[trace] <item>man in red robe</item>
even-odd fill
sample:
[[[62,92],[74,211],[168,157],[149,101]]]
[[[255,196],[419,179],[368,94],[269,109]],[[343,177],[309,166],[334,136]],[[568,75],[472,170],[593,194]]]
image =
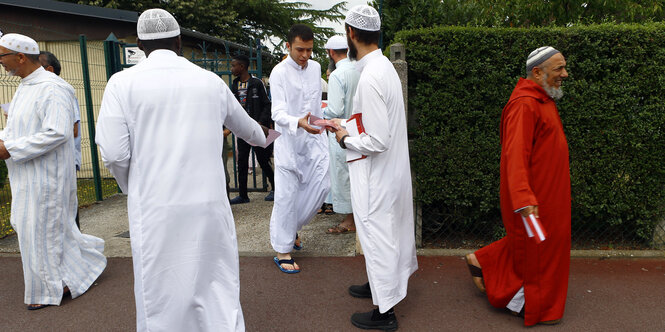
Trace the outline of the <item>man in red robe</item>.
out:
[[[570,259],[571,227],[571,202],[568,146],[555,101],[562,97],[561,82],[567,75],[565,57],[553,47],[542,47],[530,53],[527,63],[527,79],[520,78],[502,113],[500,129],[501,146],[500,185],[500,196],[502,216],[507,235],[502,239],[466,256],[477,287],[486,293],[490,304],[498,308],[506,307],[516,314],[523,314],[526,326],[537,324],[557,324],[563,316],[567,294]],[[547,238],[541,242],[535,237],[529,237],[523,217],[529,220],[530,214],[538,218]]]

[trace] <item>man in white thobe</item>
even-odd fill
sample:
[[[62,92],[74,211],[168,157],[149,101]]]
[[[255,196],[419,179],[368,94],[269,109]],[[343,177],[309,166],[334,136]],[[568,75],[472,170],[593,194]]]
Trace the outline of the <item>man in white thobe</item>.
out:
[[[270,224],[271,243],[278,256],[273,258],[280,271],[287,273],[295,273],[300,271],[299,267],[290,256],[292,249],[302,249],[297,232],[314,217],[329,191],[330,185],[328,172],[329,166],[327,138],[319,130],[309,125],[309,114],[322,118],[321,98],[322,94],[320,81],[321,75],[320,66],[317,62],[310,60],[313,44],[313,34],[310,27],[297,23],[289,30],[287,46],[289,54],[285,60],[275,66],[270,76],[270,83],[272,99],[272,118],[275,123],[275,129],[282,134],[274,143],[275,177],[275,199]]]
[[[24,301],[30,310],[40,309],[50,305],[59,305],[64,295],[69,292],[73,299],[85,293],[106,267],[106,259],[103,254],[104,241],[94,236],[81,234],[74,222],[77,207],[74,139],[72,130],[77,104],[73,87],[57,76],[43,69],[39,62],[39,51],[37,43],[29,37],[17,34],[7,34],[0,38],[0,62],[8,73],[22,78],[9,107],[7,126],[0,134],[0,158],[6,160],[12,193],[11,224],[17,233],[23,266],[25,287]]]
[[[397,329],[397,322],[393,307],[406,296],[409,276],[417,270],[412,202],[411,177],[404,103],[400,80],[393,66],[378,48],[380,33],[380,17],[375,9],[364,4],[351,9],[344,20],[349,48],[349,57],[357,60],[356,67],[361,73],[353,103],[355,114],[360,112],[365,132],[357,136],[349,136],[347,130],[337,130],[336,136],[341,147],[360,153],[367,157],[349,163],[352,203],[359,239],[364,252],[369,283],[348,288],[352,296],[371,297],[378,308],[370,312],[353,314],[351,320],[354,325],[368,329]],[[336,121],[343,125],[344,121]]]
[[[328,86],[328,105],[324,110],[324,117],[328,119],[347,119],[352,115],[353,107],[352,99],[355,94],[360,74],[356,69],[354,64],[347,57],[348,46],[346,38],[341,36],[332,36],[324,46],[330,59],[335,65],[335,70],[330,74]],[[337,144],[335,135],[330,134],[329,138],[330,168],[332,203],[336,212],[346,215],[342,222],[336,226],[328,229],[327,234],[337,234],[356,231],[353,217],[351,200],[349,174],[345,151]]]
[[[134,286],[138,331],[244,331],[244,321],[239,299],[239,262],[235,226],[226,192],[224,166],[220,157],[223,149],[223,125],[250,144],[265,144],[265,135],[260,125],[250,118],[220,77],[195,65],[179,55],[181,44],[179,25],[172,15],[161,9],[151,9],[142,13],[137,22],[138,45],[148,57],[138,64],[113,75],[107,84],[98,121],[96,138],[105,164],[116,179],[123,192],[128,194],[128,211],[134,271]]]

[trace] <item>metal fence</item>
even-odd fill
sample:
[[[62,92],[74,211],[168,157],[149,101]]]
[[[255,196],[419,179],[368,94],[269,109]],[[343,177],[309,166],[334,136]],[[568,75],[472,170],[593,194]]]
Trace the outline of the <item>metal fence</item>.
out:
[[[106,84],[104,51],[102,41],[84,42],[86,40],[73,41],[39,42],[40,50],[48,51],[56,55],[62,65],[61,77],[75,88],[81,113],[81,126],[80,133],[81,137],[82,159],[81,169],[77,174],[77,181],[79,205],[84,206],[119,192],[117,185],[110,172],[102,165],[101,160],[94,160],[93,155],[99,155],[97,146],[92,144],[90,139],[95,121],[94,119],[98,114],[104,89]],[[9,222],[11,197],[10,187],[5,176],[5,183],[0,189],[0,238],[12,232]],[[20,77],[7,76],[4,72],[0,77],[0,103],[5,104],[10,102],[20,82]],[[90,105],[94,111],[92,119],[86,111]],[[84,69],[89,73],[89,82],[85,84]],[[6,125],[6,120],[3,115],[0,123],[3,130]],[[97,171],[100,177],[95,181],[94,175]],[[91,98],[84,98],[86,91],[90,94]],[[1,167],[6,167],[3,162]]]
[[[505,231],[498,208],[495,214],[482,221],[464,219],[459,217],[459,211],[450,211],[444,205],[429,205],[425,206],[416,205],[417,224],[421,224],[417,232],[421,237],[421,246],[432,248],[461,249],[473,249],[482,247],[505,236]],[[636,225],[629,223],[617,225],[611,225],[605,221],[589,222],[573,219],[571,223],[571,240],[573,249],[598,249],[602,250],[617,249],[627,250],[638,249],[665,249],[665,223],[661,222],[654,225],[652,234],[648,239],[638,236],[635,232]]]
[[[222,49],[215,48],[204,41],[199,46],[199,50],[192,50],[189,56],[190,61],[209,71],[213,72],[222,78],[230,88],[232,84],[233,78],[231,71],[231,64],[233,53],[227,43],[224,44]],[[257,166],[258,162],[253,149],[251,150],[249,163],[251,176],[248,176],[248,191],[259,191],[264,192],[268,190],[267,178]],[[260,43],[253,44],[251,40],[246,54],[250,60],[250,64],[249,73],[259,78],[262,78],[262,64],[261,47]],[[232,151],[231,162],[226,165],[228,170],[232,169],[234,174],[231,176],[230,191],[238,191],[238,177],[236,145],[237,139],[232,133],[227,139],[231,141]]]

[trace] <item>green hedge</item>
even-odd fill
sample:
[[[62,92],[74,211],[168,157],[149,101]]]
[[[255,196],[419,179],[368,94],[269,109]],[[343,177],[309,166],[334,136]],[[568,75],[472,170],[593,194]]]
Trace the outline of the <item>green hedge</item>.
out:
[[[603,24],[591,26],[524,29],[446,27],[401,31],[395,39],[405,45],[409,70],[409,128],[417,199],[423,206],[424,228],[437,232],[479,232],[494,238],[501,235],[498,191],[500,147],[498,133],[501,112],[519,77],[525,77],[525,60],[530,51],[544,45],[554,46],[566,56],[570,76],[563,85],[565,95],[558,106],[570,147],[572,192],[573,238],[612,243],[619,239],[650,247],[654,229],[664,215],[665,179],[665,24],[635,25]]]

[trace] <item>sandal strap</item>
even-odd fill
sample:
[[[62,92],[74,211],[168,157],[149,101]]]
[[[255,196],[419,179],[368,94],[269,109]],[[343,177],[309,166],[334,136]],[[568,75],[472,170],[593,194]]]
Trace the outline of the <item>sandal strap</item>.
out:
[[[278,260],[278,264],[289,264],[293,265],[295,263],[293,258],[289,259],[286,259]]]
[[[471,264],[467,264],[471,274],[474,277],[478,277],[483,278],[482,269],[478,267]]]

